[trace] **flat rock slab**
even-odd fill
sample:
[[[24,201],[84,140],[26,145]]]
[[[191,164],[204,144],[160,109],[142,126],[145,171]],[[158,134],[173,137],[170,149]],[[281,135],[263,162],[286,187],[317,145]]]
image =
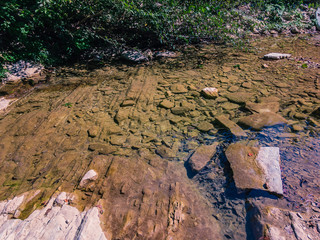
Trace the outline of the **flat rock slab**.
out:
[[[244,117],[240,119],[239,118],[239,123],[252,128],[255,130],[260,130],[264,128],[265,127],[270,127],[278,125],[286,124],[287,122],[288,121],[281,116],[275,113],[271,112],[266,112],[264,113],[259,113],[253,114],[249,116]]]
[[[275,113],[279,111],[280,106],[279,102],[274,102],[256,103],[249,102],[247,103],[246,104],[246,108],[252,112],[255,113],[260,113],[273,112]]]
[[[244,92],[236,92],[232,93],[229,93],[224,96],[229,100],[229,101],[241,104],[244,103],[245,103],[251,99],[253,95],[252,93]]]
[[[271,53],[264,55],[264,59],[269,60],[277,60],[291,57],[291,54],[275,53]]]
[[[222,115],[221,116],[217,116],[216,119],[219,122],[225,127],[229,129],[232,134],[238,137],[246,137],[247,135],[244,130],[235,123],[234,122],[230,120],[226,117]]]
[[[257,189],[264,190],[282,195],[283,195],[281,176],[279,148],[275,147],[261,147],[260,149],[253,147],[246,146],[240,143],[230,144],[226,152],[227,158],[231,166],[233,173],[233,177],[237,188],[242,189]]]
[[[257,162],[263,170],[265,174],[266,184],[268,191],[276,193],[283,195],[283,192],[281,176],[280,161],[280,157],[279,148],[277,147],[261,147],[259,151],[258,155],[256,159]]]
[[[197,148],[193,154],[189,159],[188,163],[193,172],[198,172],[205,167],[208,162],[209,162],[216,152],[216,148],[218,144],[219,143],[215,143],[211,145],[203,145]]]

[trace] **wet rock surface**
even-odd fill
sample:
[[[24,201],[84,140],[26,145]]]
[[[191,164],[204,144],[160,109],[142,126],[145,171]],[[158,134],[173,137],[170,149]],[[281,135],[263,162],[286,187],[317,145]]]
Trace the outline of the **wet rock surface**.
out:
[[[18,234],[19,230],[11,226],[27,226],[25,220],[42,210],[39,221],[47,220],[51,213],[59,212],[56,220],[52,220],[53,227],[62,226],[56,237],[67,235],[68,226],[76,226],[76,221],[66,224],[60,212],[67,208],[82,217],[72,218],[101,228],[106,239],[259,239],[272,236],[276,239],[296,239],[301,228],[312,240],[317,229],[320,203],[318,174],[319,170],[319,122],[316,111],[320,103],[318,89],[318,65],[309,63],[308,68],[301,68],[302,61],[320,62],[316,37],[309,41],[299,38],[274,38],[259,39],[252,43],[256,50],[252,53],[206,45],[192,47],[176,58],[167,58],[148,66],[108,66],[92,71],[81,69],[64,69],[56,73],[47,85],[38,86],[8,107],[0,116],[0,197],[6,206],[8,199],[15,200],[4,208],[5,221],[10,221],[1,227],[1,231],[12,234]],[[265,177],[258,180],[259,187],[248,185],[250,190],[240,192],[227,156],[229,147],[235,144],[246,146],[235,158],[241,157],[244,162],[238,169],[243,171],[254,168],[261,149],[279,149],[279,154],[270,154],[267,150],[261,159],[267,161],[267,170],[258,169],[272,178]],[[267,62],[259,56],[271,52],[290,52],[293,57],[279,61],[267,61],[268,68],[261,67]],[[219,89],[217,98],[206,98],[200,90],[213,86]],[[268,165],[270,160],[276,160],[280,154],[282,194],[280,189],[279,169]],[[81,179],[91,170],[95,170],[94,178],[80,185]],[[238,124],[244,117],[249,129],[242,129]],[[51,210],[46,213],[49,199],[55,199]],[[253,176],[251,172],[241,176],[246,181]],[[76,234],[84,233],[92,227],[84,227]],[[298,220],[289,217],[291,212],[299,216]],[[203,68],[197,68],[199,59],[203,62]],[[10,91],[0,89],[10,98]]]

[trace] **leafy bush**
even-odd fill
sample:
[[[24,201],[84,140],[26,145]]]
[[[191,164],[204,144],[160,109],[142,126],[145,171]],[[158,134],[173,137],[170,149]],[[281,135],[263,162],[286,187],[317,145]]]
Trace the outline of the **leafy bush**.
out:
[[[280,0],[269,0],[265,1],[259,0],[252,1],[244,0],[229,0],[225,1],[219,0],[161,0],[157,1],[146,0],[72,0],[9,0],[0,2],[0,52],[2,52],[0,63],[22,59],[29,59],[48,64],[63,64],[77,60],[82,53],[97,48],[126,47],[149,48],[163,46],[175,46],[175,44],[196,42],[202,39],[226,40],[230,36],[239,34],[238,28],[241,23],[236,13],[230,14],[230,10],[242,4],[250,3],[252,7],[270,11],[270,20],[276,22],[280,21],[279,17],[283,12],[286,6],[297,6],[302,3],[317,4],[316,0],[307,1]]]

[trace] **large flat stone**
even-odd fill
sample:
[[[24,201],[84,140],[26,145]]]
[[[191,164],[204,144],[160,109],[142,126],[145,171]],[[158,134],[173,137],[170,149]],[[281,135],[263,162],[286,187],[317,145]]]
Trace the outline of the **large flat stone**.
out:
[[[265,180],[263,177],[263,170],[256,164],[255,157],[258,153],[258,148],[249,147],[239,143],[234,143],[236,144],[231,144],[228,148],[225,153],[228,160],[231,166],[236,187],[240,189],[264,189],[263,185],[265,184]]]
[[[238,137],[246,137],[247,135],[242,128],[237,125],[237,124],[230,120],[226,117],[222,115],[221,116],[217,116],[216,119],[218,121],[224,126],[229,129],[232,134]]]
[[[279,102],[273,102],[257,103],[247,102],[246,104],[246,108],[252,112],[255,113],[260,113],[273,112],[275,113],[279,111],[280,106]]]
[[[275,147],[261,147],[260,149],[253,147],[246,146],[240,143],[230,144],[226,152],[227,158],[231,166],[233,173],[233,177],[237,188],[242,189],[257,189],[264,190],[281,195],[283,195],[282,183],[281,179],[280,160],[279,148]]]
[[[208,162],[209,162],[216,152],[216,148],[218,144],[219,143],[215,143],[211,145],[203,145],[197,148],[191,157],[190,157],[188,162],[193,172],[198,172],[205,167]]]
[[[240,119],[239,118],[239,123],[240,123],[248,127],[250,127],[256,130],[260,130],[265,127],[270,127],[278,125],[286,124],[287,122],[288,121],[281,116],[275,113],[271,112],[265,112],[263,113],[259,113],[253,114],[249,116],[244,117]]]
[[[283,195],[283,192],[281,176],[280,161],[280,157],[279,148],[277,147],[261,147],[259,151],[258,155],[256,159],[257,162],[263,170],[265,174],[266,184],[268,191],[276,193]]]
[[[226,98],[232,102],[233,102],[237,103],[242,104],[248,101],[252,98],[253,94],[252,93],[244,92],[235,92],[233,93],[229,93],[225,95]]]

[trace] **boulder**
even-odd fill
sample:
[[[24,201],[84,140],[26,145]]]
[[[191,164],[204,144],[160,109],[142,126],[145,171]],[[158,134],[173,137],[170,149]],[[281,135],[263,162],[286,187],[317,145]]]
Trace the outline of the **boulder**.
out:
[[[254,129],[255,130],[260,130],[265,127],[270,127],[278,125],[286,124],[287,122],[288,121],[281,116],[275,113],[271,112],[265,112],[263,113],[259,113],[253,114],[249,116],[244,117],[239,119],[239,123],[248,127],[250,127]]]
[[[287,58],[291,57],[291,54],[275,53],[271,53],[264,55],[264,59],[267,60],[277,60],[285,58]]]
[[[233,172],[233,176],[235,183],[236,187],[240,189],[264,189],[265,179],[264,180],[263,170],[256,164],[255,158],[259,152],[258,148],[249,147],[239,143],[235,143],[230,145],[227,149],[225,153],[230,165]]]
[[[193,172],[198,172],[205,167],[208,162],[209,162],[216,152],[216,148],[218,144],[219,143],[215,143],[211,145],[203,145],[197,148],[191,157],[189,158],[188,163],[190,167]]]
[[[98,178],[98,174],[92,169],[90,170],[85,174],[81,180],[79,185],[80,187],[84,187],[86,185],[90,182],[94,181]]]
[[[238,137],[246,137],[247,135],[242,128],[237,125],[237,124],[230,120],[226,117],[222,115],[221,116],[217,116],[216,119],[218,122],[228,129],[229,129],[232,134]]]
[[[282,183],[281,179],[280,160],[279,148],[275,147],[261,147],[260,149],[253,147],[246,146],[240,143],[236,143],[229,146],[226,152],[226,156],[231,166],[233,173],[233,177],[237,188],[242,189],[256,189],[265,190],[279,195],[283,195]]]

